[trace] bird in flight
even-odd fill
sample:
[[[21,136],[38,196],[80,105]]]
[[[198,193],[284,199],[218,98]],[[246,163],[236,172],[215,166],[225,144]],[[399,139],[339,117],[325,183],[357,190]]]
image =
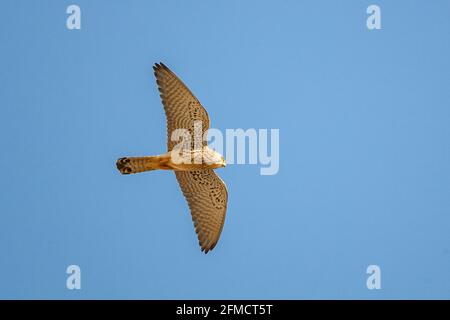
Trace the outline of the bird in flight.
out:
[[[161,169],[162,170],[173,170],[182,192],[188,203],[199,242],[202,251],[207,253],[215,247],[219,239],[224,223],[226,213],[228,196],[226,185],[213,169],[227,166],[223,156],[208,147],[205,137],[210,123],[209,117],[206,111],[197,99],[183,82],[166,66],[162,63],[156,63],[153,68],[166,116],[167,124],[167,146],[168,152],[157,156],[125,157],[118,159],[116,163],[117,169],[123,174],[129,174]],[[178,143],[180,132],[184,134],[182,143]]]

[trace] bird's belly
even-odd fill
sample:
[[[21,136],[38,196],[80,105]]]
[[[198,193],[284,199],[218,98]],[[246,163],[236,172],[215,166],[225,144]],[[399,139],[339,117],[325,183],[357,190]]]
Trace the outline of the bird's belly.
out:
[[[213,169],[218,168],[218,166],[214,164],[198,163],[175,163],[169,160],[168,165],[172,170],[181,171],[193,171],[202,170]]]
[[[211,163],[204,161],[202,155],[196,152],[192,152],[190,155],[186,155],[182,157],[181,156],[173,155],[170,151],[166,155],[167,162],[165,163],[169,169],[180,171],[194,171],[201,170],[214,169],[219,168],[221,164]]]

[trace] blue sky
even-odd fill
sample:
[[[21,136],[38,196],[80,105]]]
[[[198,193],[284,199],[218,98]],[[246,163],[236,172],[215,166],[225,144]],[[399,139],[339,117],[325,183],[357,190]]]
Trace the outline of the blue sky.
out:
[[[189,299],[242,298],[311,299],[450,298],[450,36],[449,1],[441,1],[173,1],[2,1],[0,16],[0,109],[0,136],[2,177],[0,181],[0,298],[112,298]],[[209,112],[213,128],[280,128],[280,172],[274,176],[261,176],[257,165],[230,165],[218,172],[229,188],[228,214],[220,242],[210,255],[200,253],[187,205],[171,172],[155,172],[123,177],[115,169],[115,159],[127,155],[148,155],[166,152],[165,118],[151,69],[153,63],[163,61],[185,81]],[[66,29],[66,7],[75,2],[82,11],[82,30]],[[381,7],[382,29],[369,31],[366,26],[366,7],[375,3]],[[65,269],[73,263],[81,267],[82,290],[67,290]],[[366,267],[373,264],[380,265],[382,290],[366,289]]]

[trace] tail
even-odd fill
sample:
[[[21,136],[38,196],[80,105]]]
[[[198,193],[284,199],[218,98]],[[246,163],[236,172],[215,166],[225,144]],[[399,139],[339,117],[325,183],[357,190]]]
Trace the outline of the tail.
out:
[[[137,173],[159,169],[165,169],[164,164],[165,160],[159,156],[146,156],[144,157],[126,157],[118,159],[116,163],[117,168],[121,174],[128,174]]]

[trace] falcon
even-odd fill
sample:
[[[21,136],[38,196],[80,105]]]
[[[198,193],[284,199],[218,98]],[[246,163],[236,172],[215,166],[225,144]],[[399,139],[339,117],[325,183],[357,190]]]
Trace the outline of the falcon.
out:
[[[198,100],[188,88],[167,66],[161,62],[155,64],[153,68],[157,84],[165,111],[167,128],[167,152],[156,156],[130,157],[124,157],[117,160],[116,165],[121,174],[132,174],[155,170],[173,170],[182,192],[186,199],[189,207],[201,250],[206,253],[215,248],[223,228],[227,208],[228,192],[225,184],[213,169],[227,166],[224,157],[208,147],[205,137],[210,125],[209,115]],[[187,133],[189,138],[178,144],[176,136],[178,132]],[[200,134],[197,133],[200,124]]]

